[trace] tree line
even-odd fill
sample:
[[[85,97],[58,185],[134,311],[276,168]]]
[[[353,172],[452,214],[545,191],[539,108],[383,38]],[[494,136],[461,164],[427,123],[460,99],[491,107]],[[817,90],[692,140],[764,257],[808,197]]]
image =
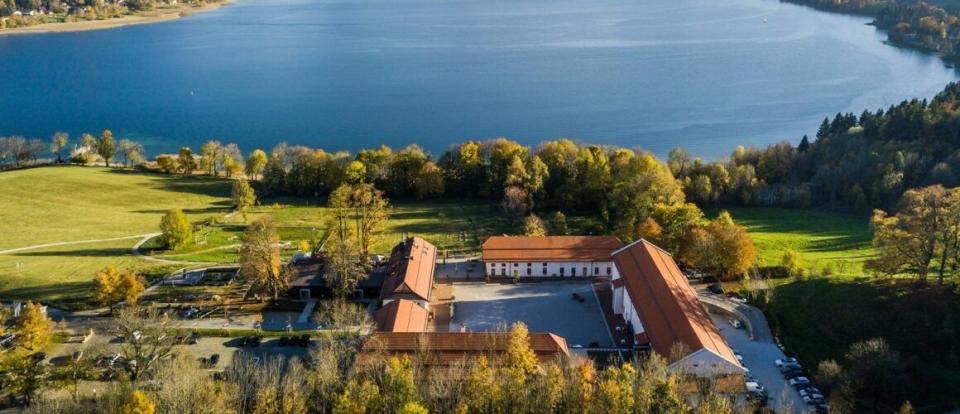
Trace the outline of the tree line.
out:
[[[960,57],[960,19],[954,10],[948,10],[938,5],[938,1],[894,0],[861,0],[847,1],[825,0],[783,0],[787,2],[810,6],[825,11],[871,16],[875,18],[873,25],[887,32],[888,40],[893,43],[936,53],[949,61],[956,62]],[[942,0],[941,4],[956,7],[956,3]]]
[[[256,360],[240,352],[224,370],[214,375],[195,359],[173,352],[173,339],[179,333],[144,312],[122,311],[111,330],[124,339],[121,354],[125,360],[143,362],[104,368],[94,366],[95,352],[78,353],[61,367],[52,368],[21,357],[17,366],[1,366],[34,382],[30,389],[16,388],[18,395],[29,391],[29,403],[25,413],[256,413],[260,414],[329,413],[345,414],[386,413],[628,413],[637,412],[717,414],[743,412],[750,407],[714,390],[711,383],[703,382],[692,388],[688,379],[667,371],[667,359],[654,355],[600,369],[590,359],[540,361],[531,348],[527,329],[521,322],[509,328],[505,353],[491,351],[440,367],[429,364],[429,351],[400,357],[371,351],[359,358],[360,338],[349,334],[320,337],[307,356]],[[103,374],[112,371],[113,381],[98,383],[96,395],[81,394],[79,384]],[[52,392],[55,388],[69,389],[68,393]]]
[[[822,122],[814,140],[804,136],[797,146],[784,141],[762,149],[740,146],[726,159],[710,163],[691,158],[683,149],[676,149],[669,155],[668,164],[674,173],[684,184],[684,189],[690,198],[701,204],[732,203],[809,207],[813,206],[843,208],[868,211],[872,208],[892,208],[906,190],[936,184],[952,187],[960,184],[960,124],[956,115],[960,86],[953,82],[931,100],[905,100],[884,110],[865,111],[860,115],[840,113]]]
[[[159,7],[175,6],[179,4],[200,4],[222,0],[69,0],[0,0],[0,28],[12,28],[50,22],[68,22],[82,20],[99,20],[119,17],[136,12],[152,10]]]

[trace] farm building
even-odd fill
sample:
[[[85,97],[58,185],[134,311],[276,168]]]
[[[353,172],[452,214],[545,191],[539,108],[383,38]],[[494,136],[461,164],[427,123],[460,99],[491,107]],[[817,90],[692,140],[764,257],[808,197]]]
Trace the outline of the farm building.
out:
[[[648,344],[652,350],[668,358],[678,351],[682,352],[679,358],[668,367],[672,370],[701,377],[714,377],[720,375],[743,375],[745,371],[713,323],[694,290],[678,267],[670,254],[651,243],[642,239],[614,252],[613,259],[619,272],[611,279],[614,313],[622,315],[633,335],[637,344]]]
[[[357,356],[357,363],[361,364],[379,356],[397,356],[401,355],[420,356],[424,364],[430,366],[450,366],[469,361],[482,355],[491,358],[491,363],[497,363],[498,358],[506,353],[509,344],[510,332],[482,332],[472,333],[450,332],[375,332],[364,341]],[[569,351],[565,339],[551,333],[529,333],[529,342],[532,350],[542,364],[563,364],[569,357]]]
[[[487,239],[482,246],[482,252],[485,274],[489,277],[541,278],[612,277],[618,272],[610,254],[624,246],[618,238],[610,236],[540,236],[536,237],[518,236],[495,236]]]
[[[429,319],[428,311],[412,301],[404,299],[400,299],[389,302],[376,312],[374,316],[378,331],[393,332],[422,332],[426,330],[426,326]]]
[[[435,246],[418,237],[411,237],[400,243],[393,249],[385,270],[385,275],[380,295],[381,305],[386,305],[395,300],[404,299],[412,301],[428,311],[432,293],[437,252]]]

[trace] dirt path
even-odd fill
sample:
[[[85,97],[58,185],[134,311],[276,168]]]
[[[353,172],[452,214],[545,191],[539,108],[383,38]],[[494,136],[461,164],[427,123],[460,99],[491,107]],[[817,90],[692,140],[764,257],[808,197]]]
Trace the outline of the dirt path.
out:
[[[148,239],[157,235],[159,233],[153,233],[149,234],[145,234],[113,238],[109,238],[88,240],[64,242],[49,243],[29,246],[5,250],[0,250],[0,255],[15,253],[23,251],[46,248],[64,246],[95,243],[126,240],[133,239],[144,238]],[[144,239],[138,245],[145,241]]]

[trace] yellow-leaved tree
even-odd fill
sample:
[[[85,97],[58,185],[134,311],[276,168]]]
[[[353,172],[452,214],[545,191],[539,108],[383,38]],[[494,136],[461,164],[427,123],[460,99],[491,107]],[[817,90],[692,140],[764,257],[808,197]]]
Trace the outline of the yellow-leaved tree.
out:
[[[121,414],[154,414],[156,410],[155,404],[141,391],[137,390],[132,393],[129,399],[121,408]]]
[[[21,312],[16,324],[17,340],[18,345],[31,351],[45,348],[49,344],[53,334],[54,323],[48,316],[41,305],[28,301]]]

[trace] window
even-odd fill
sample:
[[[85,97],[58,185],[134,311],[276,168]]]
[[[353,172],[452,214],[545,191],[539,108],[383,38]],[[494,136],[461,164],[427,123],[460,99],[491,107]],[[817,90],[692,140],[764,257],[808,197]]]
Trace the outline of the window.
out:
[[[506,267],[506,263],[501,263],[501,265],[500,263],[501,267]]]
[[[608,266],[606,269],[606,273],[607,275],[611,275],[612,273],[612,268]]]
[[[548,264],[547,262],[544,262],[543,265],[544,266],[546,267]]]
[[[528,276],[531,276],[532,274],[532,270],[533,269],[529,268],[528,267],[526,271]]]
[[[589,274],[588,272],[588,268],[587,267],[583,267],[583,274],[584,276],[588,276]]]
[[[545,276],[547,275],[547,269],[545,266],[542,270],[542,275]]]
[[[600,273],[600,268],[598,267],[594,267],[594,275],[599,275]]]
[[[565,269],[564,267],[560,267],[560,275],[563,276],[564,274]]]
[[[571,276],[576,276],[576,269],[575,267],[571,267]]]
[[[513,263],[513,267],[518,267],[519,263],[515,263],[517,262]]]

